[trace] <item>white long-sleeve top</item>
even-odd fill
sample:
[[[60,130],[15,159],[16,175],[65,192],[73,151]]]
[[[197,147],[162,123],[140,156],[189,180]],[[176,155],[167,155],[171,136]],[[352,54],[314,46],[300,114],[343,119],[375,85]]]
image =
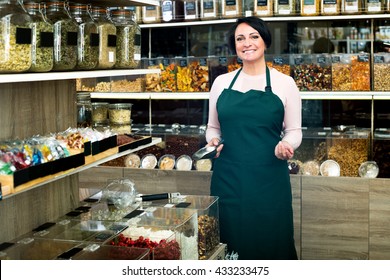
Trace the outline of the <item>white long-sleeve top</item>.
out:
[[[284,127],[282,140],[288,142],[296,150],[302,142],[302,135],[301,124],[302,120],[301,111],[301,99],[299,90],[294,81],[293,78],[282,73],[273,68],[270,68],[271,84],[272,92],[280,98],[284,106],[285,113],[284,118]],[[218,76],[215,80],[210,91],[209,102],[209,110],[208,123],[206,133],[206,139],[208,143],[213,138],[220,138],[221,134],[220,125],[216,108],[216,105],[218,98],[224,89],[229,87],[238,70],[237,70]],[[252,89],[257,90],[265,91],[266,81],[266,74],[256,75],[252,76],[241,71],[232,88],[233,89],[242,92],[246,92]]]

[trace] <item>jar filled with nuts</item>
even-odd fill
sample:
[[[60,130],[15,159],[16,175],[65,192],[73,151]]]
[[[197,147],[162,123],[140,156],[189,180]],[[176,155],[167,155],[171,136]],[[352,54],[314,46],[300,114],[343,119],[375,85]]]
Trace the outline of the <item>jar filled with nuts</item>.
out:
[[[96,23],[92,19],[89,6],[84,4],[72,4],[70,7],[71,15],[76,21],[78,24],[78,45],[77,62],[76,69],[87,70],[95,69],[98,62],[99,54],[99,40],[98,27]]]
[[[48,21],[53,24],[54,28],[54,62],[52,70],[59,71],[72,70],[76,67],[77,63],[77,54],[78,26],[76,22],[70,17],[69,12],[69,7],[65,1],[47,1],[46,13]]]
[[[31,72],[45,72],[50,71],[53,67],[53,25],[47,21],[44,15],[45,11],[45,3],[29,2],[24,2],[23,5],[32,18],[31,29],[32,27],[32,43],[31,47],[32,49],[31,66],[29,70]]]
[[[32,34],[30,25],[31,19],[30,15],[19,5],[17,0],[2,0],[0,3],[0,32],[1,36],[0,41],[0,73],[15,73],[27,71],[31,66],[31,50]]]
[[[115,68],[122,68],[124,69],[129,68],[133,69],[139,67],[141,59],[141,31],[139,26],[135,21],[135,15],[130,9],[126,8],[120,8],[118,7],[110,9],[112,14],[111,18],[116,27],[117,31],[116,54],[116,59]]]
[[[92,7],[92,17],[97,24],[99,37],[99,50],[98,61],[95,69],[109,69],[114,67],[116,60],[116,26],[108,19],[111,15],[110,10],[105,8],[97,7]]]
[[[131,114],[132,104],[130,103],[118,103],[114,104],[110,104],[109,107],[109,117],[110,125],[113,124],[131,124]]]

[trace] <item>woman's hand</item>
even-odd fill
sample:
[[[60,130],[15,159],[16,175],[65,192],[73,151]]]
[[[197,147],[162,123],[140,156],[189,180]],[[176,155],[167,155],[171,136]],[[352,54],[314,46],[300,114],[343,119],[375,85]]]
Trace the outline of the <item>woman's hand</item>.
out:
[[[292,158],[294,154],[294,150],[290,144],[288,142],[284,141],[279,141],[275,148],[275,156],[279,159],[283,160],[287,160]]]
[[[220,139],[216,138],[212,138],[208,144],[205,146],[218,146],[218,145],[220,141]],[[217,148],[216,152],[217,151],[215,158],[218,158],[222,149],[223,149],[223,144],[222,144]]]

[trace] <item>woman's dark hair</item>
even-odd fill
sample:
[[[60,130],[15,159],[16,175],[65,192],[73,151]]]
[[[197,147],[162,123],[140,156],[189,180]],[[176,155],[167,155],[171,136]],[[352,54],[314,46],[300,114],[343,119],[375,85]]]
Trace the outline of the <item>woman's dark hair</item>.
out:
[[[235,32],[238,25],[242,23],[246,23],[247,24],[253,28],[258,31],[268,49],[271,45],[272,40],[270,31],[266,23],[261,19],[257,17],[253,16],[250,17],[246,17],[237,19],[236,23],[229,29],[228,34],[228,46],[230,50],[231,50],[233,54],[236,54],[235,41]]]

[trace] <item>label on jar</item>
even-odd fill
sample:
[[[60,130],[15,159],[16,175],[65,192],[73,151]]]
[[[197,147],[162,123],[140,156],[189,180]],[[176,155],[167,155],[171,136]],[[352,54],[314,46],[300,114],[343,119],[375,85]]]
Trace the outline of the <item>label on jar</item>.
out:
[[[367,54],[359,54],[358,57],[358,61],[361,62],[369,62],[369,55]]]
[[[326,62],[326,57],[324,56],[321,56],[317,57],[317,63],[321,64],[325,64]]]
[[[21,28],[17,27],[16,30],[16,39],[15,39],[16,44],[31,44],[32,38],[32,30],[29,28]]]
[[[378,55],[374,56],[374,63],[385,63],[385,57],[381,55],[379,55],[381,56]]]
[[[78,35],[77,32],[67,32],[67,39],[66,41],[68,46],[77,46],[77,39]]]
[[[169,21],[173,20],[173,5],[172,1],[163,1],[162,4],[162,16],[164,21]]]
[[[268,4],[268,0],[257,0],[257,6],[260,7],[266,7]]]
[[[227,57],[219,57],[219,63],[222,65],[226,65],[227,63]]]
[[[207,59],[203,58],[200,58],[199,61],[200,66],[207,66]]]
[[[54,45],[54,33],[52,32],[40,32],[40,47],[53,47]]]
[[[193,19],[197,18],[197,11],[196,6],[197,2],[193,1],[188,1],[186,2],[185,3],[185,19]]]
[[[107,40],[107,47],[116,47],[116,35],[110,35],[109,33]]]
[[[99,34],[97,33],[91,33],[90,36],[90,46],[92,47],[99,46]]]
[[[335,63],[340,63],[341,61],[341,57],[339,56],[332,56],[332,62]]]

